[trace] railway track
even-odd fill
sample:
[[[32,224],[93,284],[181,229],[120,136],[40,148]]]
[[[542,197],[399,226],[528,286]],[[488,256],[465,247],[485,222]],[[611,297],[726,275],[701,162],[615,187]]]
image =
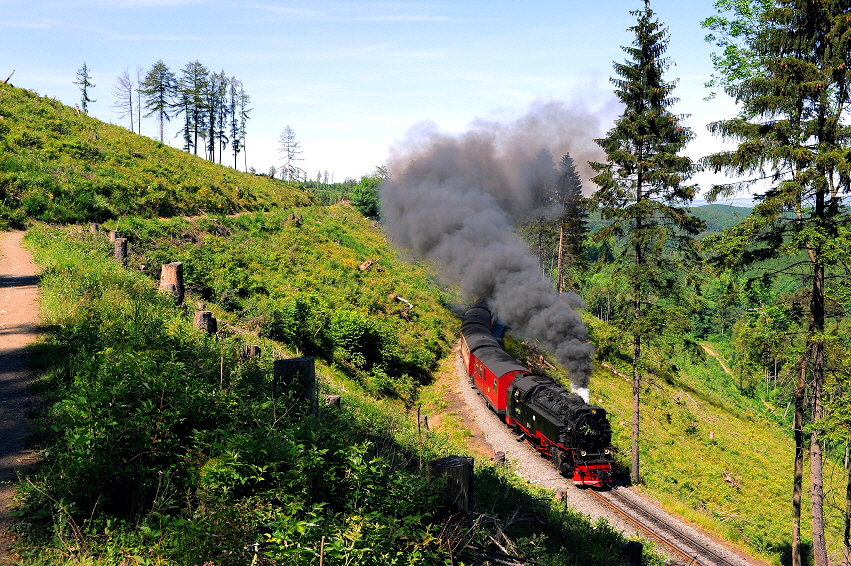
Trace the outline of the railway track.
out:
[[[636,527],[650,538],[657,541],[672,551],[672,553],[682,560],[677,563],[692,566],[745,566],[749,564],[732,553],[711,549],[696,536],[672,524],[654,508],[635,500],[635,496],[630,497],[616,489],[603,492],[591,490],[586,491],[594,498]]]

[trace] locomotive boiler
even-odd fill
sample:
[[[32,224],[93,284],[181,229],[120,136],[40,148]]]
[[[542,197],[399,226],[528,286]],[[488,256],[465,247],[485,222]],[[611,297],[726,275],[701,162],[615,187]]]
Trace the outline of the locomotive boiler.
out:
[[[587,404],[582,398],[568,391],[549,377],[535,374],[504,351],[492,332],[493,320],[487,303],[481,299],[465,313],[462,324],[461,350],[468,376],[489,407],[512,429],[523,436],[564,475],[571,478],[577,486],[602,487],[611,484],[613,477],[613,458],[611,444],[611,429],[604,409]]]

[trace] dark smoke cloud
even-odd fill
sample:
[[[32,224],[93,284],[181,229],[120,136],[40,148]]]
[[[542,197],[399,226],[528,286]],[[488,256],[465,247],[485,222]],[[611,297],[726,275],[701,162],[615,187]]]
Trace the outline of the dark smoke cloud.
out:
[[[457,136],[440,133],[432,123],[416,125],[401,144],[392,150],[388,165],[390,180],[381,185],[381,208],[386,227],[396,243],[440,264],[443,277],[459,284],[466,299],[489,297],[495,312],[523,339],[532,339],[551,352],[569,371],[574,388],[586,388],[591,373],[593,348],[587,341],[587,329],[576,310],[584,305],[576,293],[556,294],[551,283],[540,278],[537,260],[513,229],[515,221],[531,213],[539,213],[535,191],[542,181],[552,182],[557,174],[550,158],[541,159],[540,149],[547,149],[557,160],[568,151],[584,180],[590,177],[589,159],[600,160],[603,156],[593,139],[603,134],[600,115],[557,102],[534,104],[526,115],[508,124],[476,120],[468,131]]]

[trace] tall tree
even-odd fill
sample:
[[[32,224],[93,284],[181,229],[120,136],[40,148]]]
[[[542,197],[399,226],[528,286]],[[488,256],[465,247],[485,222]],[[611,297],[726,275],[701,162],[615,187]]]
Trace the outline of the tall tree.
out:
[[[193,150],[196,156],[198,153],[198,136],[204,136],[207,115],[204,97],[204,93],[207,89],[209,73],[205,66],[196,60],[185,65],[181,72],[178,99],[181,110],[184,114],[184,144],[187,151]]]
[[[698,234],[701,222],[676,205],[691,202],[696,187],[683,185],[683,181],[691,176],[695,168],[689,157],[678,155],[693,136],[691,130],[681,125],[679,116],[672,114],[669,107],[677,101],[671,95],[675,84],[662,78],[671,61],[663,56],[668,44],[667,31],[658,21],[646,0],[644,10],[631,12],[637,19],[637,24],[629,29],[636,35],[631,47],[622,48],[630,58],[623,63],[614,63],[614,69],[619,78],[613,78],[614,92],[624,106],[623,112],[605,138],[596,140],[606,153],[607,163],[592,162],[591,166],[598,173],[592,180],[599,188],[592,197],[603,218],[611,222],[608,232],[623,244],[621,252],[632,264],[621,272],[630,285],[633,315],[630,328],[633,337],[632,482],[640,482],[639,440],[640,434],[640,400],[642,365],[642,339],[648,332],[650,304],[655,294],[675,286],[674,274],[665,266],[672,260],[666,248],[689,252],[691,236]]]
[[[89,97],[89,89],[96,87],[95,83],[91,83],[87,64],[84,62],[82,67],[77,71],[76,80],[72,82],[80,86],[82,110],[88,115],[88,103],[92,102],[96,102],[96,100]]]
[[[562,211],[558,221],[559,233],[557,257],[557,274],[556,279],[557,289],[559,293],[563,292],[565,285],[565,257],[573,268],[580,268],[584,265],[585,253],[585,240],[588,232],[587,221],[587,203],[582,194],[582,183],[573,160],[569,154],[565,154],[558,163],[560,172],[557,183],[557,193],[562,205]],[[573,287],[569,282],[568,287]]]
[[[141,93],[144,98],[144,106],[149,111],[144,117],[156,116],[159,133],[159,141],[163,143],[164,129],[164,123],[170,120],[172,116],[176,87],[175,76],[160,59],[148,72],[143,80]]]
[[[119,114],[120,119],[129,116],[130,120],[130,128],[131,132],[135,132],[134,123],[134,112],[133,97],[134,85],[126,68],[121,76],[119,75],[113,88],[113,93],[116,98],[116,102],[112,106]]]
[[[710,125],[713,132],[740,143],[737,149],[708,156],[707,163],[716,171],[725,170],[740,176],[753,175],[770,180],[772,186],[760,195],[751,215],[740,225],[728,230],[718,247],[720,261],[731,267],[745,267],[786,255],[790,273],[798,274],[801,287],[810,297],[805,351],[798,361],[798,381],[795,393],[795,446],[793,494],[793,565],[801,565],[800,527],[804,442],[804,414],[807,384],[810,388],[811,409],[810,440],[813,550],[816,566],[827,566],[823,507],[822,452],[821,442],[825,372],[825,344],[836,339],[826,327],[826,271],[836,264],[838,251],[844,246],[838,227],[849,219],[843,196],[848,195],[851,182],[851,129],[847,126],[848,83],[851,60],[851,25],[847,3],[834,0],[783,0],[765,11],[758,31],[749,45],[761,63],[760,72],[750,75],[730,90],[742,107],[739,117]],[[713,187],[712,196],[730,194],[749,183]]]
[[[240,90],[242,83],[234,77],[230,77],[228,84],[229,93],[228,106],[229,128],[230,138],[234,159],[234,169],[237,169],[237,157],[241,149],[241,136],[239,114],[239,106],[240,102],[239,98]]]
[[[138,132],[141,136],[141,123],[142,115],[141,110],[142,106],[141,101],[142,97],[141,93],[143,78],[143,68],[137,65],[136,70],[136,115],[137,119],[136,121]]]
[[[247,122],[249,118],[249,114],[252,109],[247,107],[250,102],[250,96],[245,93],[243,85],[240,83],[239,102],[239,138],[244,158],[245,170],[248,171],[247,163],[246,142]]]
[[[300,142],[296,141],[294,132],[288,124],[280,136],[280,144],[279,153],[283,153],[283,164],[280,170],[282,179],[290,181],[296,181],[302,178],[302,170],[298,167],[297,162],[303,160],[298,156],[302,154],[300,146]]]

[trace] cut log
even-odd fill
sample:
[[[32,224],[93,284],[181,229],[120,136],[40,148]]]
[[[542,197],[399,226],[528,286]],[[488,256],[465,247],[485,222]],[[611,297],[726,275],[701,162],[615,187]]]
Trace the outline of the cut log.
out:
[[[184,300],[183,262],[172,262],[162,266],[159,288],[162,290],[168,290],[173,294],[176,305],[182,305]]]

